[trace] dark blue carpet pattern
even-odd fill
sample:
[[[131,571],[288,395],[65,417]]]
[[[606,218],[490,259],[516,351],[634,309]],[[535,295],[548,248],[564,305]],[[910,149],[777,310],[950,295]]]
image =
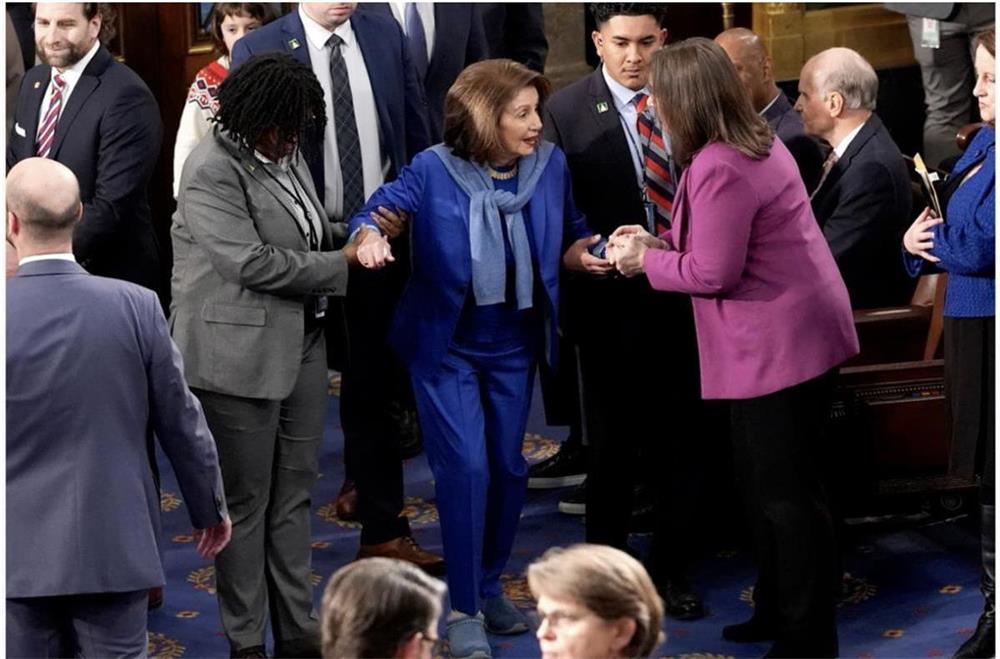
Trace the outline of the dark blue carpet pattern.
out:
[[[917,522],[893,530],[884,528],[861,534],[861,540],[845,558],[845,597],[839,611],[840,646],[843,657],[948,657],[973,630],[983,602],[978,590],[978,544],[973,530],[954,522]],[[214,568],[196,554],[186,512],[168,462],[160,456],[163,484],[162,501],[167,581],[164,606],[149,615],[150,657],[228,657],[228,644],[220,627],[214,587]],[[751,613],[753,567],[746,553],[729,549],[710,553],[695,565],[693,580],[704,597],[710,615],[700,621],[684,623],[668,619],[663,626],[668,640],[658,649],[657,656],[694,658],[759,657],[767,650],[767,644],[733,644],[720,639],[721,626],[745,620]],[[321,461],[321,475],[313,497],[313,580],[317,609],[326,579],[338,568],[352,560],[358,550],[359,526],[336,519],[333,503],[343,477],[342,436],[339,425],[338,398],[332,394]],[[510,565],[503,581],[507,593],[520,607],[533,612],[533,603],[522,573],[528,564],[548,547],[582,541],[583,518],[558,514],[556,507],[565,490],[530,491]],[[419,543],[427,549],[440,552],[440,536],[431,475],[423,455],[406,463],[406,511]],[[553,454],[566,429],[545,427],[537,392],[525,442],[525,453],[532,463]],[[495,657],[539,657],[538,645],[532,634],[513,637],[490,637]],[[637,548],[645,544],[639,536]]]

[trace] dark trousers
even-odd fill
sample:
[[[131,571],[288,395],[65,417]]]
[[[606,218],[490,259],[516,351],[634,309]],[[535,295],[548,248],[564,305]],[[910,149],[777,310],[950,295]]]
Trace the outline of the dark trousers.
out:
[[[500,577],[509,559],[526,492],[527,464],[522,453],[524,432],[531,400],[534,370],[534,353],[522,340],[491,344],[453,346],[435,374],[413,374],[413,383],[428,461],[435,480],[436,503],[439,510],[451,608],[471,615],[480,610],[481,600],[501,595]]]
[[[129,592],[6,599],[6,651],[8,657],[16,658],[33,657],[98,657],[143,658],[147,657],[147,615],[148,589]]]
[[[407,372],[388,345],[387,338],[397,302],[401,293],[405,268],[398,262],[391,268],[378,271],[355,269],[351,270],[346,305],[348,354],[342,377],[341,398],[341,420],[345,436],[345,457],[347,476],[356,482],[358,493],[358,513],[362,525],[361,544],[378,544],[410,534],[408,522],[401,514],[404,502],[403,472],[398,431],[391,420],[397,416],[392,407],[413,407],[412,390]]]
[[[328,400],[326,374],[327,365],[323,330],[317,329],[305,334],[300,372],[292,393],[284,400],[251,399],[197,389],[193,390],[202,404],[208,424],[216,440],[230,517],[233,525],[231,543],[215,558],[216,584],[222,625],[232,647],[237,650],[265,644],[265,625],[270,614],[277,656],[296,656],[319,651],[319,625],[312,598],[311,569],[311,492],[318,474],[318,458]]]
[[[778,629],[778,641],[813,657],[836,656],[838,647],[835,617],[835,601],[839,576],[833,521],[829,509],[823,473],[827,443],[827,428],[835,370],[825,375],[769,395],[731,402],[732,438],[736,471],[743,493],[757,557],[758,577],[754,593],[755,617]]]
[[[607,318],[604,325],[581,335],[579,352],[582,383],[581,413],[589,464],[586,491],[586,541],[622,548],[626,546],[635,484],[643,478],[653,489],[655,512],[651,573],[656,581],[683,573],[692,545],[678,538],[691,538],[694,518],[704,481],[699,475],[702,465],[698,457],[703,433],[697,355],[690,299],[687,295],[633,290],[635,297],[614,308],[597,307]]]
[[[994,318],[944,318],[945,364],[945,384],[952,417],[952,434],[950,474],[966,477],[982,474],[981,504],[994,505],[995,435],[995,359]]]

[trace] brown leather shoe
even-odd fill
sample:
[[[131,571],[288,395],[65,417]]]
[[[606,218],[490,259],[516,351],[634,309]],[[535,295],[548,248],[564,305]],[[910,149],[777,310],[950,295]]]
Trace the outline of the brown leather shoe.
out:
[[[422,549],[411,536],[403,536],[384,543],[369,545],[361,545],[357,558],[383,557],[398,559],[412,563],[429,574],[436,576],[444,575],[446,569],[445,562],[442,557]]]
[[[355,482],[346,478],[335,500],[335,512],[340,520],[353,522],[358,520],[357,505],[357,491]]]
[[[150,611],[158,609],[163,605],[164,597],[162,587],[156,587],[150,589],[148,593],[148,610]]]

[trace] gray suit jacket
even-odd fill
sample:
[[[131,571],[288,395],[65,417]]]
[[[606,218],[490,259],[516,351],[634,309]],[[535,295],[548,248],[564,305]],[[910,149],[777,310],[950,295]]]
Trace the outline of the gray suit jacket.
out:
[[[193,526],[203,529],[218,524],[226,511],[216,448],[198,402],[185,385],[180,355],[171,341],[156,294],[134,284],[90,275],[78,264],[58,260],[45,260],[24,264],[7,284],[7,465],[7,598],[142,590],[165,583],[159,552],[160,501],[150,464],[151,433],[155,433],[176,474]]]
[[[347,264],[342,252],[334,251],[334,240],[344,241],[347,225],[328,222],[304,160],[299,157],[292,170],[309,198],[305,202],[323,226],[320,251],[310,251],[287,193],[275,182],[252,153],[242,149],[218,130],[203,140],[188,157],[182,172],[177,207],[171,231],[174,256],[172,283],[171,330],[184,358],[190,386],[242,397],[282,400],[290,394],[300,370],[307,296],[345,295],[348,276]]]

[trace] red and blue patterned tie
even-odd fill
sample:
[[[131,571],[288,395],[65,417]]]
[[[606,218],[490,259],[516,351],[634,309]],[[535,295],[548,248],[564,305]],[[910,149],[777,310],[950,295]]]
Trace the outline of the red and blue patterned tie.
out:
[[[659,235],[670,229],[672,207],[676,186],[671,173],[670,158],[666,150],[662,133],[655,119],[655,111],[648,107],[648,94],[638,93],[634,100],[638,114],[637,125],[644,157],[644,175],[646,196],[653,203],[655,231]]]
[[[65,81],[61,75],[55,74],[53,78],[53,92],[50,99],[49,107],[37,133],[36,146],[36,156],[44,158],[48,156],[54,141],[54,137],[62,107],[63,95],[65,88]]]

